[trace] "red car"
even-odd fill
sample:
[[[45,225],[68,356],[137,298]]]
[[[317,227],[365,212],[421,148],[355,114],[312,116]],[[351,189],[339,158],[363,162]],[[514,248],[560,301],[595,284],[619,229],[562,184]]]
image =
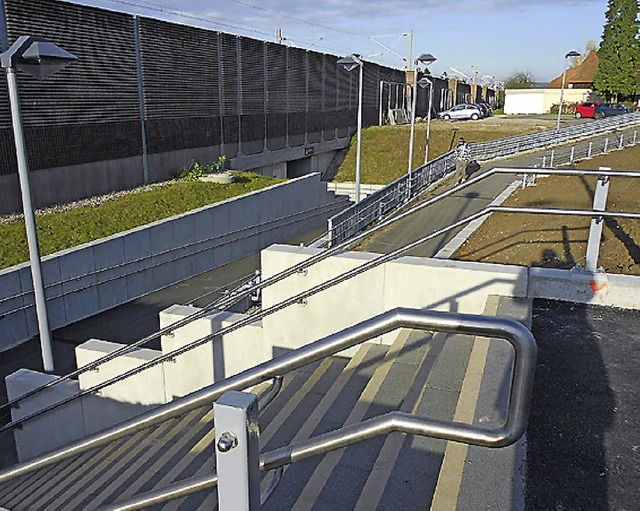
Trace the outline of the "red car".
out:
[[[600,102],[594,101],[588,102],[582,102],[576,109],[575,118],[594,118],[596,106],[600,104]]]

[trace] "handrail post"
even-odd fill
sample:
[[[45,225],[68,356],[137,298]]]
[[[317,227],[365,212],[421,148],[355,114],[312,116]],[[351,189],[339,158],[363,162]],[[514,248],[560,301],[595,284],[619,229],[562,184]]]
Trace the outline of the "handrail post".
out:
[[[585,269],[594,273],[597,269],[597,264],[599,253],[603,224],[603,217],[598,218],[593,218],[591,221],[587,247]],[[605,211],[610,180],[608,176],[604,175],[598,179],[594,195],[593,206],[593,211]],[[599,170],[612,170],[608,167],[600,167]]]
[[[214,411],[216,464],[218,477],[218,502],[220,511],[260,511],[260,474],[259,459],[260,455],[258,414],[259,414],[258,397],[253,394],[235,391],[226,391],[214,405]]]

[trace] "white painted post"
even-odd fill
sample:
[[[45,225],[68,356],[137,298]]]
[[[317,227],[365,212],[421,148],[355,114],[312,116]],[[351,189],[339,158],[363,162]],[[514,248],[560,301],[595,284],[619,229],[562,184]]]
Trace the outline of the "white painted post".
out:
[[[621,149],[623,148],[624,140],[624,133],[621,133],[620,138],[619,149]]]
[[[592,272],[596,272],[603,224],[602,217],[592,219],[590,229],[587,248],[586,261],[586,269]],[[594,195],[593,211],[605,211],[609,185],[609,177],[604,175],[599,177]],[[607,167],[600,167],[599,170],[612,170]]]
[[[608,145],[609,141],[608,137],[606,137],[605,140],[603,151],[603,153],[607,153],[608,149]]]
[[[218,502],[220,511],[260,511],[259,431],[258,416],[258,397],[253,394],[235,391],[227,391],[214,405],[214,415],[216,458],[216,465],[218,477]]]
[[[571,148],[570,159],[570,163],[573,164],[574,160],[575,146],[572,146]]]
[[[555,150],[553,150],[551,151],[550,162],[550,168],[553,168],[554,162]]]

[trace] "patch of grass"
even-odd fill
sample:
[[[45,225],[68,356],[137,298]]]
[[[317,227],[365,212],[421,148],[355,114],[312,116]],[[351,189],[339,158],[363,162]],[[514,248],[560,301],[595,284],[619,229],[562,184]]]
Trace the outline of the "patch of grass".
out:
[[[285,180],[269,177],[247,172],[238,172],[233,184],[221,184],[202,182],[176,182],[172,185],[136,194],[129,195],[92,207],[82,207],[62,212],[38,215],[36,221],[40,247],[43,256],[179,214],[270,186]],[[0,225],[0,269],[27,261],[29,257],[24,221],[18,220]]]
[[[361,182],[369,184],[387,184],[404,175],[408,169],[410,126],[376,126],[363,130],[362,141]],[[429,148],[429,161],[453,149],[461,136],[469,142],[483,142],[540,130],[541,126],[529,124],[515,124],[494,123],[490,118],[480,122],[453,122],[432,121]],[[336,182],[355,182],[355,161],[356,145],[354,136],[348,153],[335,179]],[[423,163],[426,143],[426,123],[420,123],[415,126],[413,162],[413,169]]]

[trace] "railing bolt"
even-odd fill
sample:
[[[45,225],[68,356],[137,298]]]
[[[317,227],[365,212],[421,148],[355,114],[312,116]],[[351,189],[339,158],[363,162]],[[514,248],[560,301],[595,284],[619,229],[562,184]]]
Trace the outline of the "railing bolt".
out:
[[[237,447],[238,443],[238,438],[233,433],[229,432],[225,432],[221,434],[221,435],[218,441],[217,446],[218,450],[223,453],[229,452],[233,448]]]

